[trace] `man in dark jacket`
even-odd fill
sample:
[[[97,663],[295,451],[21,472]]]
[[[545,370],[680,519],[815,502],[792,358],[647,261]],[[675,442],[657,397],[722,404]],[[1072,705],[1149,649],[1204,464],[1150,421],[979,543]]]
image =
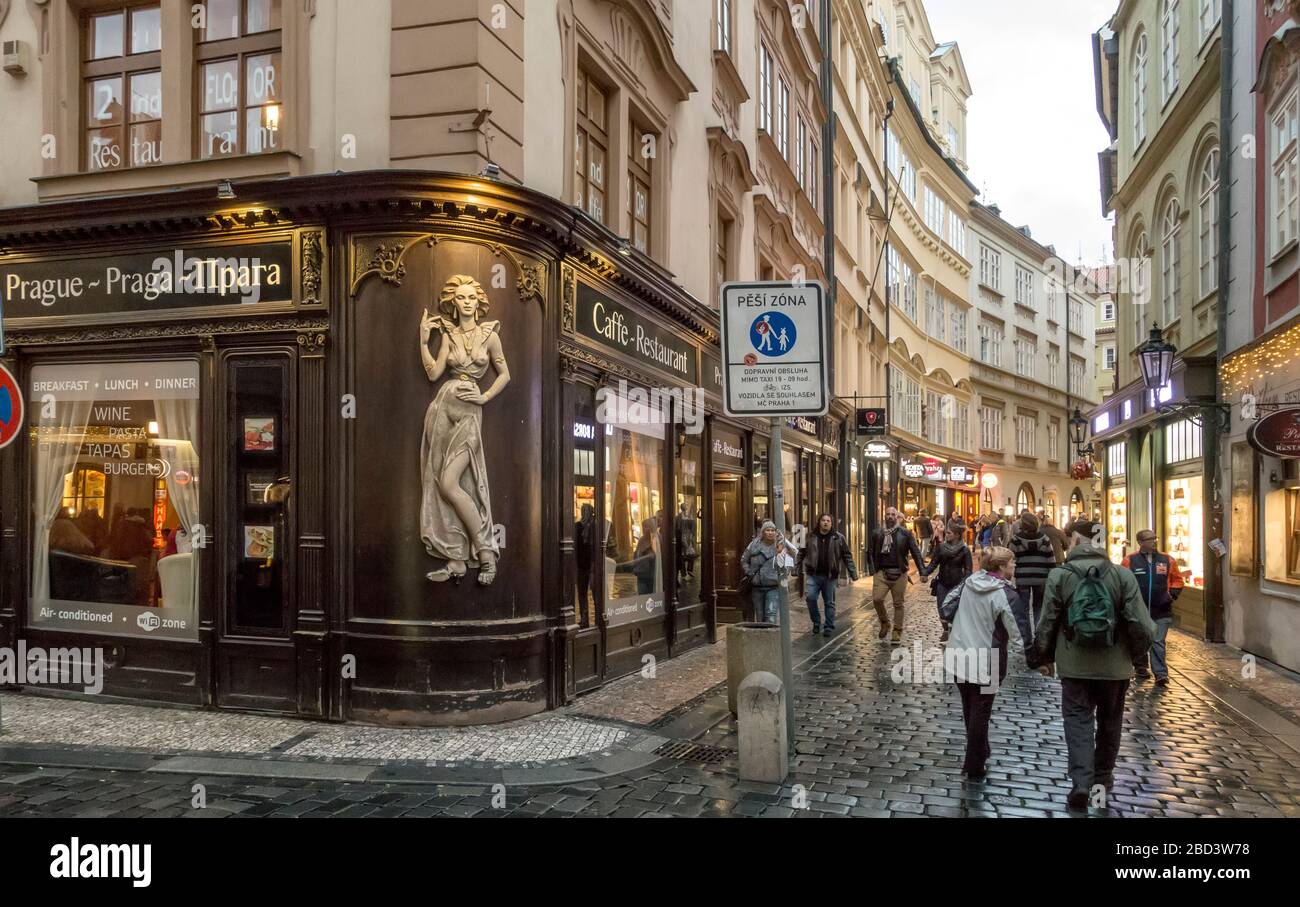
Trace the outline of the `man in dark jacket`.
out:
[[[1044,588],[1050,571],[1057,565],[1050,539],[1040,529],[1037,516],[1025,511],[1017,521],[1018,529],[1017,534],[1011,538],[1007,546],[1015,557],[1014,575],[1019,598],[1015,608],[1015,615],[1022,638],[1027,641],[1032,639],[1032,630],[1042,613]]]
[[[813,627],[812,632],[816,634],[822,631],[822,622],[818,607],[819,594],[824,600],[825,614],[825,635],[830,636],[834,633],[836,583],[840,574],[841,563],[853,582],[859,578],[848,544],[843,535],[833,529],[833,517],[829,514],[823,514],[815,531],[807,536],[807,546],[800,552],[799,559],[805,571],[805,597]]]
[[[1062,531],[1054,525],[1050,511],[1045,511],[1041,523],[1042,530],[1052,544],[1055,557],[1058,565],[1064,561],[1068,541]]]
[[[1150,648],[1155,632],[1134,576],[1128,569],[1111,564],[1106,555],[1101,524],[1079,517],[1067,529],[1073,543],[1064,565],[1051,570],[1045,589],[1043,613],[1032,646],[1025,647],[1028,663],[1050,677],[1054,667],[1061,680],[1063,720],[1072,788],[1066,802],[1071,809],[1085,809],[1096,784],[1109,791],[1113,784],[1113,774],[1120,743],[1125,696],[1133,673],[1133,658]],[[1104,646],[1086,646],[1077,641],[1069,622],[1070,604],[1078,589],[1093,568],[1112,599],[1116,624],[1112,643]]]
[[[917,514],[913,521],[913,528],[915,537],[919,540],[920,547],[923,555],[928,554],[932,532],[932,526],[931,521],[925,510],[921,509]]]
[[[1132,571],[1156,629],[1154,642],[1150,654],[1150,672],[1148,668],[1148,657],[1145,652],[1134,660],[1137,678],[1145,681],[1154,671],[1156,686],[1168,685],[1168,672],[1166,658],[1166,636],[1172,620],[1172,603],[1181,594],[1184,584],[1179,568],[1172,557],[1156,549],[1157,536],[1152,530],[1144,529],[1137,534],[1139,551],[1124,557],[1122,564]]]
[[[883,639],[890,633],[891,622],[884,605],[885,596],[892,596],[894,613],[892,643],[901,642],[904,619],[904,600],[909,580],[909,555],[919,570],[923,570],[923,561],[915,538],[912,533],[902,526],[899,511],[891,506],[885,510],[885,527],[876,529],[872,534],[867,552],[869,567],[873,575],[872,600],[880,622],[879,638]]]

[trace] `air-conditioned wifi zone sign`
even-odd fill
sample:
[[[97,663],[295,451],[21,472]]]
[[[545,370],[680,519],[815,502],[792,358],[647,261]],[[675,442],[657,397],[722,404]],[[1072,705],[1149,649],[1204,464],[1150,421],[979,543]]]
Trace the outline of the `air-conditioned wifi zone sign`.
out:
[[[726,414],[736,416],[821,416],[827,412],[829,400],[825,351],[827,347],[826,293],[820,282],[779,282],[745,283],[726,283],[721,290],[724,401]]]

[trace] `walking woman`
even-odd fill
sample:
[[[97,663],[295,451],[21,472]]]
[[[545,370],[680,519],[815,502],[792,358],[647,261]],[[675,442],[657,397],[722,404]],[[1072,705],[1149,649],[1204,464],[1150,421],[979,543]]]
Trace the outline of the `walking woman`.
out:
[[[1023,645],[1012,606],[1016,593],[1010,581],[1013,575],[1014,559],[1008,548],[994,547],[984,552],[980,560],[981,568],[949,596],[960,596],[945,653],[945,669],[958,688],[966,732],[966,749],[962,772],[972,781],[983,780],[991,750],[988,738],[988,729],[997,689],[1007,672],[1008,642],[1018,649]]]
[[[972,574],[972,553],[963,540],[960,529],[950,525],[943,542],[934,546],[931,553],[931,559],[923,574],[928,577],[938,571],[938,575],[929,585],[935,597],[937,606],[942,606],[948,593]],[[947,622],[943,622],[943,634],[940,641],[947,641],[951,627]]]

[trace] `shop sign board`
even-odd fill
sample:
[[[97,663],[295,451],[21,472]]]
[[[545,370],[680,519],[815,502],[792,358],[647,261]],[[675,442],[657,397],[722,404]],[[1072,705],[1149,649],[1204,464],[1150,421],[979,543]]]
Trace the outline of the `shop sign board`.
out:
[[[721,295],[724,395],[725,413],[735,416],[818,416],[826,414],[829,402],[826,355],[827,329],[824,288],[819,282],[734,282],[723,285]]]
[[[1300,458],[1300,407],[1288,407],[1271,413],[1256,421],[1247,432],[1247,439],[1254,448],[1267,456],[1282,458]]]

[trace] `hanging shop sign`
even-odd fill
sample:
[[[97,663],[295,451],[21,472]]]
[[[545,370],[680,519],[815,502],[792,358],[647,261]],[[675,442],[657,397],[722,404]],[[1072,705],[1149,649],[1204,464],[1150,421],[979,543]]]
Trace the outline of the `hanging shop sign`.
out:
[[[280,241],[209,246],[107,255],[92,255],[69,259],[0,263],[0,290],[7,319],[115,313],[135,313],[203,306],[284,302],[292,300],[292,241],[287,238]]]
[[[882,408],[859,408],[856,412],[856,421],[857,431],[860,436],[877,436],[884,435],[887,430],[887,423],[886,410]]]
[[[727,283],[722,288],[721,311],[724,362],[725,406],[728,415],[781,416],[824,416],[829,403],[826,362],[827,336],[824,287],[814,282],[765,282],[761,283]]]
[[[819,435],[817,420],[799,416],[792,416],[787,418],[786,425],[791,429],[815,436]]]
[[[713,461],[715,466],[735,467],[743,470],[745,462],[744,440],[739,432],[728,430],[714,424],[712,438],[712,445]]]
[[[1292,407],[1273,412],[1256,421],[1247,432],[1247,440],[1255,449],[1268,456],[1282,458],[1300,458],[1300,407]]]
[[[698,383],[698,368],[696,350],[692,344],[603,295],[593,288],[580,282],[577,291],[577,330],[582,336],[632,357],[647,366],[672,375],[678,380],[693,386]]]
[[[948,464],[930,457],[916,458],[902,458],[900,466],[903,476],[908,479],[939,483],[948,483],[968,485],[975,484],[977,472],[974,468],[962,465]]]
[[[875,441],[870,441],[863,444],[863,453],[866,458],[874,460],[888,460],[892,458],[893,454],[892,448],[886,443]]]

